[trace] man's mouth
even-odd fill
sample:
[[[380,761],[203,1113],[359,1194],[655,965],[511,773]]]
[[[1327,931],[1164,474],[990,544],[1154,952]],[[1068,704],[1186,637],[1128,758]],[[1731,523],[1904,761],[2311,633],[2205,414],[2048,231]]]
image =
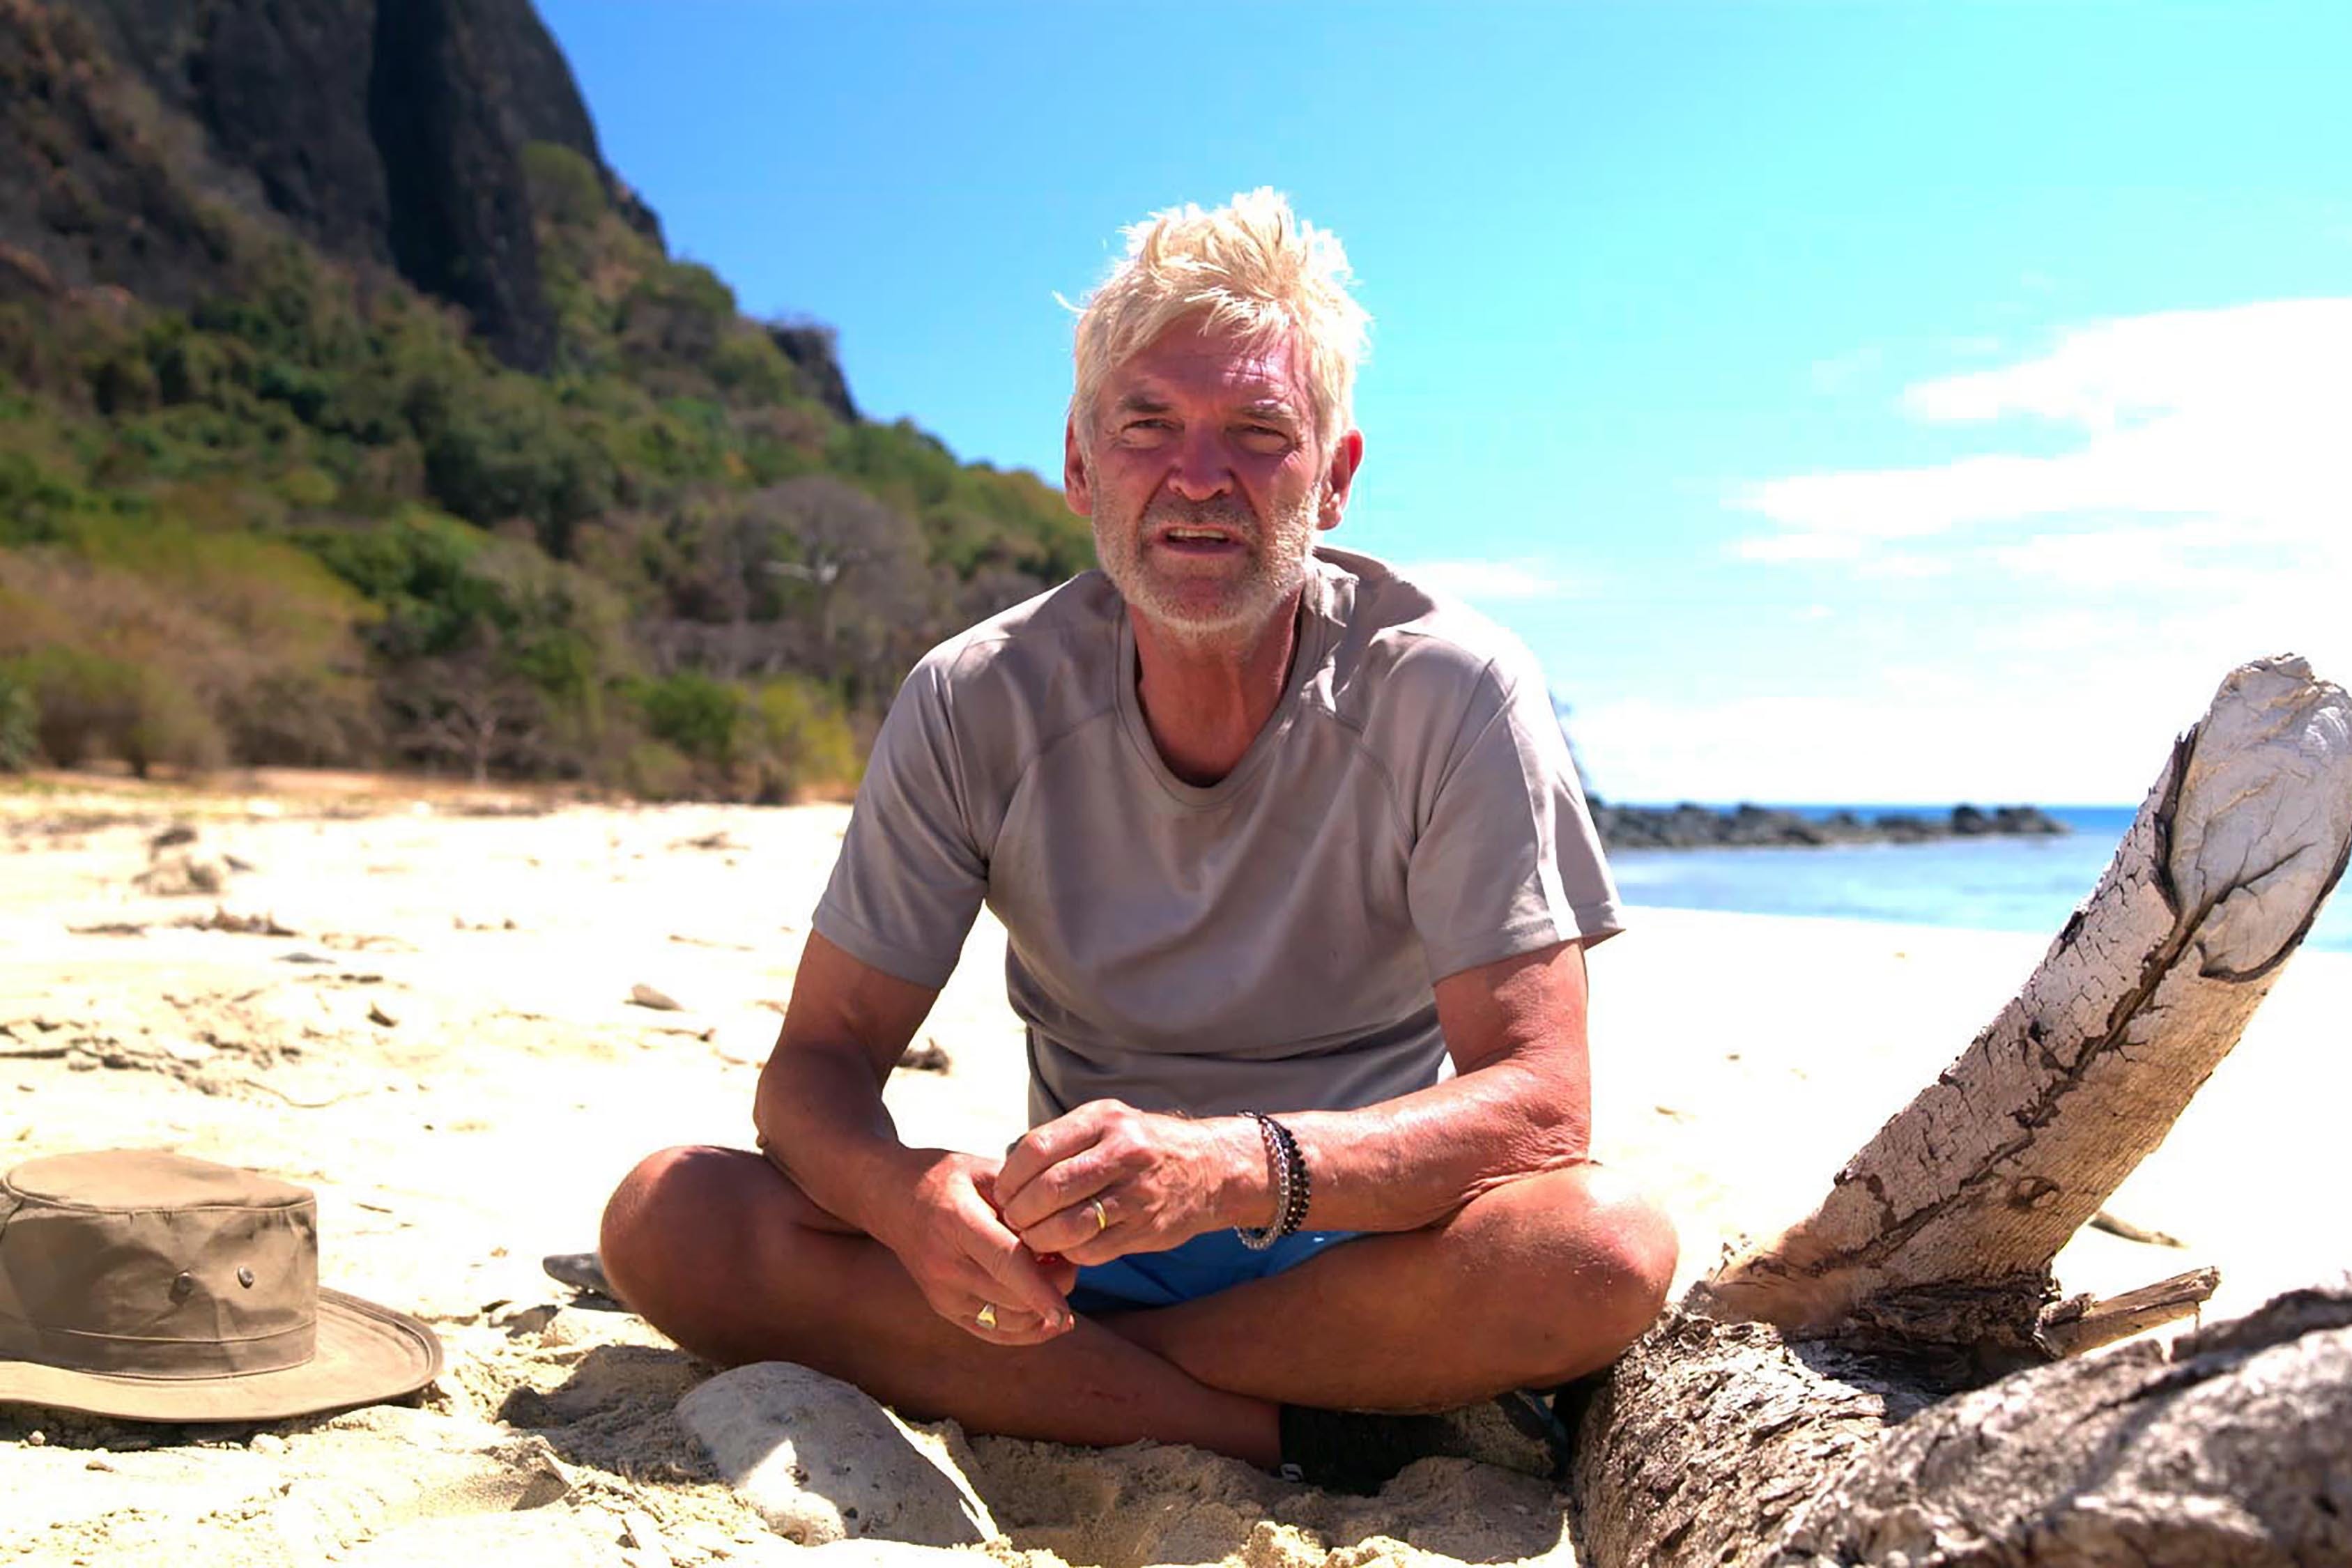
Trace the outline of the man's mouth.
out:
[[[1237,542],[1231,534],[1217,530],[1178,527],[1165,530],[1163,537],[1175,542]]]

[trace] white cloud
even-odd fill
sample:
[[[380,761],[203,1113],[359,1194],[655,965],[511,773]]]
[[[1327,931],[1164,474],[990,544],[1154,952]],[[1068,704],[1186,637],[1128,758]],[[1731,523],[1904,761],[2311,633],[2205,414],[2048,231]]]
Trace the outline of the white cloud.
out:
[[[1832,559],[1838,553],[1822,542],[1924,539],[1985,525],[2095,513],[2218,518],[2306,542],[2335,533],[2352,516],[2352,299],[2314,299],[2129,318],[2069,331],[2048,354],[2013,365],[1922,383],[1906,391],[1902,406],[1916,419],[1939,424],[1988,424],[2023,418],[2079,429],[2081,443],[2053,457],[1995,451],[1928,466],[1803,474],[1765,480],[1738,493],[1733,503],[1780,524],[1781,533],[1742,544],[1749,559]]]
[[[2302,652],[2324,678],[2352,680],[2352,299],[2307,299],[2116,320],[2061,333],[2043,353],[1913,384],[1899,411],[1963,444],[1948,461],[1768,477],[1731,499],[1762,526],[1731,543],[1729,554],[1783,581],[1786,608],[1748,620],[1718,691],[1690,690],[1679,704],[1587,700],[1574,716],[1580,748],[1600,790],[1621,798],[1740,798],[1790,801],[2137,801],[2178,728],[2196,717],[2228,668],[2265,653]]]
[[[2137,803],[2158,773],[2177,731],[2201,713],[2226,668],[2162,672],[2128,685],[2075,681],[2067,664],[2053,658],[2045,680],[2021,679],[1992,690],[1957,673],[1916,684],[1891,679],[1874,696],[1812,693],[1666,701],[1635,699],[1577,706],[1568,722],[1595,789],[1606,798],[1640,803],[1706,802],[2074,805]]]
[[[1524,558],[1507,561],[1469,559],[1426,561],[1404,563],[1397,568],[1400,574],[1430,589],[1459,598],[1475,601],[1527,600],[1564,596],[1576,591],[1573,584],[1555,574],[1539,562]]]

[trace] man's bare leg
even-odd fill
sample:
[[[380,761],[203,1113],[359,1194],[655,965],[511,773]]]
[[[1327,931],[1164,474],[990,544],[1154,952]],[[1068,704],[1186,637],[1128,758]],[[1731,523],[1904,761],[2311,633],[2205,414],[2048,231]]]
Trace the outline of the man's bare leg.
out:
[[[1526,1178],[1489,1191],[1439,1225],[1412,1232],[1360,1237],[1281,1273],[1169,1308],[1127,1313],[1100,1321],[1213,1387],[1324,1408],[1402,1411],[1450,1409],[1508,1389],[1550,1387],[1605,1366],[1658,1316],[1675,1266],[1678,1247],[1671,1223],[1621,1176],[1589,1165]]]
[[[993,1345],[940,1318],[888,1249],[824,1212],[756,1153],[698,1147],[667,1151],[646,1161],[624,1182],[605,1211],[600,1253],[620,1298],[690,1351],[727,1365],[768,1359],[791,1360],[850,1382],[900,1411],[921,1417],[952,1416],[972,1430],[1105,1447],[1149,1438],[1192,1444],[1270,1468],[1279,1460],[1276,1407],[1270,1401],[1207,1387],[1162,1356],[1082,1316],[1072,1331],[1038,1346]]]
[[[1025,1349],[989,1344],[939,1318],[887,1249],[824,1213],[758,1155],[709,1149],[670,1151],[648,1160],[625,1182],[607,1211],[602,1247],[606,1268],[624,1300],[689,1349],[724,1363],[786,1358],[845,1379],[908,1414],[953,1416],[971,1430],[1103,1446],[1146,1438],[1192,1444],[1270,1467],[1279,1459],[1276,1402],[1340,1408],[1431,1409],[1463,1405],[1505,1389],[1559,1383],[1606,1363],[1656,1315],[1675,1260],[1672,1227],[1619,1179],[1584,1168],[1528,1178],[1482,1195],[1447,1222],[1423,1231],[1357,1238],[1279,1275],[1169,1308],[1087,1320],[1055,1341]]]

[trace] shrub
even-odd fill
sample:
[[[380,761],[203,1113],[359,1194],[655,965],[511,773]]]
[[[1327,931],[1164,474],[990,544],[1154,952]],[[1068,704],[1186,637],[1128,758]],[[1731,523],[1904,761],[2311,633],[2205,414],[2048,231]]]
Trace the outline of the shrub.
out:
[[[28,770],[39,758],[37,707],[33,689],[6,664],[0,664],[0,773],[20,773]]]
[[[643,740],[626,750],[616,783],[628,793],[642,799],[668,800],[689,798],[696,793],[696,766],[675,748],[660,742]]]
[[[265,670],[223,700],[220,720],[236,759],[247,763],[299,766],[348,765],[373,759],[379,743],[379,728],[372,710],[373,693],[364,678],[325,669],[289,668]]]
[[[600,178],[587,159],[571,148],[549,142],[528,142],[521,150],[520,161],[528,184],[533,215],[543,221],[569,226],[590,226],[605,215],[608,207]]]
[[[0,548],[52,542],[72,536],[75,515],[99,506],[97,499],[60,478],[37,460],[21,453],[0,453]]]
[[[637,701],[651,734],[698,764],[721,772],[731,769],[739,760],[749,712],[741,689],[697,671],[686,670],[639,685]]]
[[[759,743],[753,796],[762,804],[781,804],[799,797],[812,789],[835,788],[854,784],[860,772],[859,747],[848,716],[837,700],[821,685],[806,678],[788,675],[761,683],[752,693],[751,710]]]
[[[436,500],[447,510],[485,527],[518,516],[531,522],[542,547],[560,557],[567,552],[571,531],[581,521],[610,508],[616,497],[614,468],[609,457],[564,422],[551,398],[526,377],[511,374],[473,384],[443,385],[424,395],[415,414],[423,440],[426,480]]]
[[[53,762],[70,767],[103,756],[125,762],[142,778],[159,763],[199,770],[218,767],[227,756],[224,737],[213,716],[171,671],[153,663],[137,663],[66,647],[49,647],[16,661],[19,678],[32,688],[37,710],[36,727],[42,752]]]

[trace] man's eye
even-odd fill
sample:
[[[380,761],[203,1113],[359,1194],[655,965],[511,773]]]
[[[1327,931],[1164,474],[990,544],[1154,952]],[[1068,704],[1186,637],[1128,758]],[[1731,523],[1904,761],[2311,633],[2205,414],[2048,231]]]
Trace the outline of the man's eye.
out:
[[[1254,426],[1243,427],[1239,434],[1241,439],[1255,449],[1266,451],[1286,448],[1292,439],[1287,431],[1273,426]]]

